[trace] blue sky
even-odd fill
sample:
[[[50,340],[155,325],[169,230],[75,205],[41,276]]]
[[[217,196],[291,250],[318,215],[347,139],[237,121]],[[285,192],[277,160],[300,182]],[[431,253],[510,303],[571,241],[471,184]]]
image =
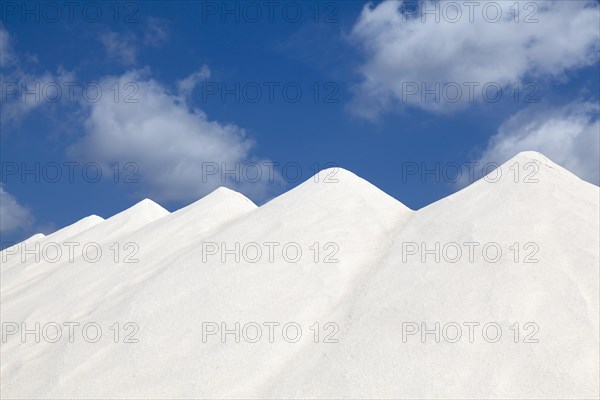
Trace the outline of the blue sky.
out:
[[[50,232],[93,213],[106,218],[148,196],[173,211],[224,185],[241,192],[260,204],[310,178],[317,170],[335,164],[359,175],[415,210],[457,191],[465,184],[454,180],[453,166],[476,162],[475,172],[492,163],[501,163],[523,150],[538,150],[586,180],[598,184],[600,149],[598,117],[600,16],[597,1],[519,2],[481,2],[471,10],[466,2],[332,2],[251,2],[171,1],[116,2],[3,2],[1,6],[2,99],[0,232],[3,243],[21,240],[37,232]],[[422,169],[437,169],[441,175],[437,182],[433,174],[421,176]],[[238,180],[225,172],[239,167]],[[254,179],[256,170],[262,173],[261,180]],[[416,166],[416,174],[405,175]],[[96,181],[98,167],[103,175]]]

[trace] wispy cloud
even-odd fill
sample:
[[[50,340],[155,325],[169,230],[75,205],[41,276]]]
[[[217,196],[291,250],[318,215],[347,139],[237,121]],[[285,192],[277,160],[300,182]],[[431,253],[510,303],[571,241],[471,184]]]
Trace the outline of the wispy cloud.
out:
[[[6,68],[14,65],[16,61],[16,57],[13,51],[10,34],[8,32],[4,27],[4,26],[0,21],[0,68]]]
[[[0,22],[0,40],[1,50],[0,79],[2,83],[0,87],[0,94],[2,105],[2,126],[5,128],[10,125],[18,124],[22,119],[33,111],[43,106],[49,106],[69,96],[62,96],[63,84],[74,80],[73,73],[59,66],[55,72],[46,70],[40,71],[36,55],[29,54],[21,58],[14,49],[12,38],[4,26]],[[2,129],[4,133],[10,129]]]
[[[4,186],[0,183],[0,233],[4,234],[17,231],[27,231],[31,228],[34,221],[34,218],[29,208],[25,207],[17,201],[16,197],[5,191]]]
[[[185,78],[180,80],[176,83],[178,91],[181,95],[189,96],[195,87],[201,82],[209,78],[210,76],[210,70],[207,65],[203,65],[200,69],[194,72]]]
[[[150,17],[146,19],[143,40],[145,44],[150,46],[159,47],[165,44],[168,40],[169,34],[166,21],[156,17]]]
[[[100,34],[100,40],[104,47],[108,57],[121,63],[124,65],[129,66],[136,63],[137,55],[137,50],[135,42],[135,37],[131,34],[122,34],[110,31]]]

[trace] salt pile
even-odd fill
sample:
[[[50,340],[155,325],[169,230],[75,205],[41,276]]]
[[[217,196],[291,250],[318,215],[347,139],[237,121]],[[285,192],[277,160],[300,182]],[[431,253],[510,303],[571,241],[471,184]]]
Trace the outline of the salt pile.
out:
[[[223,188],[172,214],[148,199],[106,220],[96,217],[3,251],[1,272],[2,338],[1,356],[2,394],[11,398],[483,398],[591,398],[599,396],[599,295],[600,191],[536,152],[518,154],[489,176],[448,197],[415,212],[361,178],[343,169],[326,170],[259,208],[241,194]],[[29,255],[23,262],[19,250],[59,242],[64,254],[55,261]],[[88,243],[96,243],[102,255],[80,251]],[[65,249],[66,241],[78,244],[71,259]],[[71,344],[67,323],[76,323]],[[54,344],[58,324],[62,334]],[[23,327],[32,331],[22,337]]]

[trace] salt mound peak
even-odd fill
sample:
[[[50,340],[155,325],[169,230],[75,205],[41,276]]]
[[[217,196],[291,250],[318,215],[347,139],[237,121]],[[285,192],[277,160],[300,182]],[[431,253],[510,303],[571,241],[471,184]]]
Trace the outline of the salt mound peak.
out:
[[[25,242],[29,242],[37,240],[39,240],[45,237],[46,235],[42,233],[37,233],[33,235],[25,240]]]
[[[135,204],[134,206],[130,207],[130,209],[139,208],[144,208],[148,209],[149,208],[157,208],[162,209],[166,211],[162,206],[152,200],[148,198],[144,198],[144,199]]]
[[[258,208],[258,206],[245,196],[237,191],[221,186],[214,190],[208,194],[192,203],[177,210],[171,214],[175,217],[182,215],[189,215],[195,213],[204,213],[211,209],[222,211],[224,211],[228,209],[232,211],[251,210]]]
[[[525,151],[519,153],[494,169],[490,169],[488,173],[468,186],[450,195],[419,210],[435,210],[440,208],[445,209],[449,204],[462,209],[469,209],[469,213],[476,215],[485,213],[480,207],[492,207],[496,210],[514,207],[513,204],[526,200],[525,204],[534,205],[526,208],[527,218],[533,218],[545,210],[549,212],[555,212],[554,208],[557,204],[570,205],[580,204],[581,201],[586,202],[590,199],[597,198],[598,187],[581,179],[563,167],[555,163],[541,153],[534,151]]]
[[[77,223],[99,223],[105,220],[104,219],[104,218],[94,214],[87,216],[76,222]]]
[[[174,218],[185,215],[189,216],[193,214],[199,214],[203,215],[212,210],[215,212],[224,212],[228,214],[236,214],[245,211],[251,211],[259,207],[245,196],[237,191],[221,186],[211,192],[205,196],[186,206],[177,210],[171,214]]]
[[[118,216],[127,216],[137,214],[141,214],[159,216],[168,215],[170,212],[157,203],[147,198],[145,198],[127,209],[111,217],[110,220]]]
[[[256,204],[240,193],[225,187],[219,187],[204,197],[190,204],[152,222],[145,226],[136,233],[138,238],[143,241],[154,241],[157,237],[156,232],[160,232],[160,235],[166,236],[175,241],[174,247],[190,244],[199,237],[215,230],[219,227],[229,223],[258,208]]]
[[[349,182],[355,181],[356,182],[368,182],[351,171],[350,171],[341,167],[334,167],[326,168],[321,170],[311,177],[312,182],[330,181],[341,180]]]
[[[197,201],[197,203],[203,201],[217,201],[238,200],[242,200],[245,202],[250,204],[256,208],[256,204],[249,199],[241,193],[231,189],[224,186],[221,186],[214,190],[204,197]]]
[[[350,171],[340,167],[332,167],[330,168],[322,169],[311,177],[303,182],[299,187],[317,185],[325,187],[342,187],[346,188],[362,186],[365,187],[375,187],[374,185]]]
[[[220,186],[214,190],[207,195],[208,196],[215,194],[225,194],[230,193],[239,194],[239,192],[235,191],[224,186]]]
[[[531,162],[535,162],[542,166],[549,168],[558,170],[569,171],[557,164],[541,153],[534,151],[524,151],[519,153],[504,163],[503,162],[503,166],[508,166],[512,165],[516,162],[524,163]]]
[[[523,151],[518,153],[512,158],[515,159],[524,159],[524,158],[532,160],[554,164],[551,160],[541,153],[536,151]]]
[[[350,171],[339,167],[323,169],[296,187],[284,193],[265,204],[259,209],[270,209],[274,207],[280,207],[284,210],[277,211],[287,214],[288,210],[295,210],[300,213],[307,213],[317,215],[329,215],[333,212],[338,213],[343,209],[348,213],[357,212],[363,212],[367,209],[387,210],[392,213],[398,211],[402,212],[411,211],[408,207],[369,182]]]
[[[330,195],[343,202],[343,199],[360,197],[370,202],[375,206],[385,204],[399,206],[407,210],[411,210],[402,203],[389,195],[365,179],[346,169],[339,167],[333,167],[321,170],[296,188],[288,192],[304,196],[311,195],[326,201]]]
[[[86,240],[91,240],[95,241],[112,239],[129,234],[156,220],[157,220],[171,213],[155,202],[147,198],[140,201],[127,209],[116,214],[96,225],[82,232],[76,238],[81,241]]]
[[[546,185],[552,185],[552,186],[576,183],[585,183],[586,186],[591,184],[583,180],[565,168],[551,160],[541,153],[534,151],[524,151],[519,153],[501,165],[500,167],[504,172],[503,177],[519,180],[530,180],[534,179]],[[521,175],[516,178],[514,176],[515,172],[515,168],[519,169]],[[537,164],[537,169],[532,168],[531,162]],[[494,175],[494,171],[489,174]],[[502,179],[509,181],[511,179]]]

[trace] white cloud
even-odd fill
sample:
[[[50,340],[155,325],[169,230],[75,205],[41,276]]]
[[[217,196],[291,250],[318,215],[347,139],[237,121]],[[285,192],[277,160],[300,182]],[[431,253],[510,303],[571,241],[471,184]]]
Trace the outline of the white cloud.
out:
[[[420,2],[421,10],[416,12],[401,1],[389,0],[374,6],[365,6],[350,35],[351,40],[363,50],[366,60],[360,69],[363,81],[357,88],[352,108],[362,117],[372,118],[393,107],[408,104],[435,112],[448,112],[462,108],[475,101],[482,101],[482,87],[488,83],[496,83],[503,87],[521,83],[532,77],[563,77],[566,72],[585,66],[592,65],[598,61],[599,40],[598,19],[599,7],[596,1],[551,1],[519,3],[519,23],[515,22],[514,2],[475,2],[471,13],[466,2]],[[440,103],[435,102],[432,94],[423,99],[423,87],[434,90],[436,82],[440,84]],[[476,82],[481,85],[473,89],[473,98],[469,96],[469,82]],[[439,10],[439,23],[434,14],[425,14],[422,10]],[[501,19],[494,23],[496,7],[501,7]],[[456,20],[457,10],[447,4],[458,4],[462,15]],[[457,84],[462,94],[455,103],[451,103],[459,93],[453,83]],[[417,84],[417,93],[409,96],[413,83]],[[491,88],[488,94],[493,98],[496,92]],[[528,20],[537,19],[538,23],[524,23]],[[448,90],[445,97],[443,89]]]
[[[144,32],[135,34],[131,31],[120,33],[113,31],[106,31],[99,36],[100,41],[104,47],[106,53],[109,58],[117,61],[125,66],[132,66],[136,64],[139,52],[143,49],[144,46],[159,47],[165,44],[169,38],[166,21],[160,18],[152,17],[147,17],[142,28]]]
[[[533,106],[521,111],[510,118],[501,125],[496,135],[491,138],[479,161],[480,165],[488,163],[495,163],[500,164],[508,160],[521,151],[538,151],[586,181],[600,185],[600,107],[597,103],[577,101],[561,107],[547,107]]]
[[[146,21],[144,32],[144,43],[150,46],[159,47],[166,43],[169,35],[166,26],[166,22],[159,18],[153,17],[149,17]]]
[[[131,65],[135,64],[137,56],[137,50],[135,44],[135,37],[130,34],[120,34],[110,31],[100,35],[100,40],[104,47],[108,57],[112,59],[116,60],[125,65]]]
[[[210,76],[210,69],[204,64],[199,70],[191,74],[187,77],[181,80],[177,81],[176,85],[180,94],[185,96],[189,96],[193,90],[200,82],[209,78]]]
[[[253,160],[252,153],[254,143],[243,129],[233,124],[225,124],[210,120],[201,110],[188,108],[185,97],[173,93],[165,86],[149,77],[148,70],[140,71],[131,71],[119,77],[108,77],[100,84],[107,89],[117,81],[120,88],[125,88],[127,93],[137,92],[132,99],[137,99],[138,103],[115,102],[112,96],[103,96],[99,102],[85,105],[89,108],[89,116],[85,122],[85,136],[69,149],[72,156],[105,163],[118,161],[122,164],[133,162],[138,165],[144,194],[159,200],[193,200],[226,183],[222,173],[203,177],[203,168],[206,173],[208,163],[225,164],[228,168],[241,167]],[[251,195],[268,196],[272,187],[266,179],[254,184],[243,178],[241,183],[227,185]]]
[[[1,22],[0,23],[0,68],[5,68],[10,66],[15,63],[15,56],[13,52],[11,40],[10,35]]]
[[[56,72],[45,71],[41,72],[36,70],[37,56],[33,55],[27,55],[24,61],[15,53],[11,37],[2,24],[0,24],[0,42],[1,48],[0,55],[2,60],[0,64],[0,79],[2,83],[0,87],[0,96],[2,104],[2,115],[1,122],[3,127],[20,122],[22,118],[40,107],[54,104],[67,96],[63,96],[64,83],[75,80],[73,74],[59,66]],[[2,129],[4,133],[10,129]]]
[[[20,230],[24,231],[30,229],[34,220],[34,219],[29,209],[18,203],[17,199],[12,195],[5,191],[3,185],[0,184],[0,233],[4,234]]]
[[[118,161],[123,165],[132,161],[139,167],[140,189],[149,197],[160,199],[193,200],[222,185],[226,185],[258,199],[266,199],[275,192],[282,179],[278,175],[269,180],[267,166],[261,169],[263,176],[258,182],[242,173],[237,176],[226,175],[225,169],[243,168],[252,162],[264,162],[253,157],[254,143],[242,128],[235,125],[211,121],[200,109],[192,109],[187,102],[194,88],[210,75],[209,67],[204,66],[178,82],[175,91],[150,78],[148,70],[131,71],[121,76],[101,78],[101,94],[96,101],[96,91],[92,90],[90,95],[93,100],[88,100],[76,87],[74,102],[75,128],[83,121],[84,136],[69,148],[70,155],[106,164]],[[15,87],[43,87],[50,83],[63,88],[62,100],[66,98],[65,83],[75,81],[74,75],[59,67],[57,72],[32,73],[29,65],[15,56],[9,68],[4,63],[1,72],[3,92],[7,88],[6,83],[12,83],[11,90]],[[37,99],[31,95],[23,96],[18,89],[2,106],[2,124],[16,122],[40,107],[52,105],[46,98]],[[8,34],[0,25],[0,34],[4,52],[12,49]],[[120,39],[116,35],[108,35],[109,48]],[[201,175],[215,165],[220,168],[215,174]],[[107,165],[107,176],[112,174]],[[130,169],[122,173],[126,176]]]
[[[3,101],[3,108],[2,112],[3,124],[13,124],[19,122],[33,111],[41,107],[54,105],[68,97],[65,93],[65,83],[74,81],[74,77],[72,73],[59,67],[56,73],[46,71],[40,74],[33,72],[27,72],[21,69],[6,73],[0,74],[3,81],[2,89],[0,91]]]

